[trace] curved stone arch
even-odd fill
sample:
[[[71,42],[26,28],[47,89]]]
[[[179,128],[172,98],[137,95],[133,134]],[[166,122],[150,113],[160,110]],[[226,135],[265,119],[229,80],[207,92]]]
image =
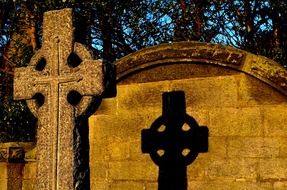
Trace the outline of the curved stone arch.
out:
[[[276,62],[265,57],[252,54],[248,52],[231,47],[208,43],[194,42],[178,42],[176,43],[164,44],[143,49],[134,53],[128,55],[116,61],[117,71],[117,81],[119,82],[123,80],[127,77],[133,74],[151,67],[169,64],[188,63],[199,63],[211,65],[216,65],[246,73],[268,84],[278,90],[285,95],[287,95],[287,70]]]

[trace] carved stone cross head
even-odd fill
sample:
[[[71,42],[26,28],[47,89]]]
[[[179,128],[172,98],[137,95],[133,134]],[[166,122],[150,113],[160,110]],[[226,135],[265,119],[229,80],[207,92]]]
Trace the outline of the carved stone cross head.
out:
[[[75,120],[77,116],[84,114],[88,107],[92,105],[95,97],[100,95],[103,91],[103,83],[102,62],[93,60],[91,54],[87,48],[78,43],[74,42],[73,36],[72,9],[64,9],[44,13],[43,30],[43,39],[42,48],[35,53],[27,67],[19,68],[15,69],[14,88],[14,98],[17,100],[26,100],[29,108],[38,119],[37,140],[37,171],[36,190],[64,190],[79,189],[80,177],[74,174],[77,164],[76,155],[78,156],[75,148],[77,145],[76,140],[80,134],[77,134],[75,128]]]

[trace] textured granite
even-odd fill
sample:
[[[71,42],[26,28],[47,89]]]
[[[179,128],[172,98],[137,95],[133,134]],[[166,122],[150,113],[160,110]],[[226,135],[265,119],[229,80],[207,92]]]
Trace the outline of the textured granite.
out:
[[[87,109],[94,101],[95,97],[100,95],[103,91],[103,85],[102,62],[93,60],[91,53],[82,45],[73,41],[72,9],[64,9],[62,10],[52,11],[44,13],[43,30],[43,39],[42,48],[35,53],[27,67],[15,69],[14,90],[14,98],[17,100],[26,100],[29,107],[33,113],[38,118],[37,141],[37,169],[36,190],[63,190],[80,189],[81,180],[85,177],[90,177],[82,173],[80,176],[74,174],[81,163],[79,164],[80,156],[77,152],[77,140],[81,134],[75,133],[75,122],[77,117],[84,114]],[[71,60],[72,64],[68,64],[68,58],[71,53],[79,57]],[[70,100],[66,100],[69,94]]]

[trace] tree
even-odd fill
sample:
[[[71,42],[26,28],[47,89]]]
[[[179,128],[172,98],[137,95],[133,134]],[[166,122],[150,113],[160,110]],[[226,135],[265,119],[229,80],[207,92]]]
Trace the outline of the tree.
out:
[[[286,30],[286,10],[287,6],[284,1],[274,1],[266,0],[262,1],[258,0],[225,0],[217,2],[217,9],[219,16],[218,22],[220,25],[220,31],[221,39],[217,40],[217,42],[222,43],[246,50],[253,53],[266,56],[279,62],[286,66],[287,65],[286,58],[286,34],[282,31]]]
[[[1,26],[2,42],[1,61],[0,79],[1,81],[0,108],[1,112],[0,119],[0,128],[1,140],[5,140],[5,141],[16,138],[20,140],[31,140],[34,138],[35,128],[28,127],[35,123],[35,119],[28,110],[25,102],[16,102],[12,100],[13,86],[12,87],[14,74],[13,69],[18,66],[22,66],[26,65],[31,56],[31,54],[36,47],[35,28],[35,21],[33,16],[26,5],[27,4],[19,4],[19,7],[16,7],[15,17],[10,17],[11,13],[9,9],[1,9],[1,14],[6,20],[2,19]],[[12,4],[8,4],[7,6],[13,8]],[[18,20],[12,20],[16,18]]]

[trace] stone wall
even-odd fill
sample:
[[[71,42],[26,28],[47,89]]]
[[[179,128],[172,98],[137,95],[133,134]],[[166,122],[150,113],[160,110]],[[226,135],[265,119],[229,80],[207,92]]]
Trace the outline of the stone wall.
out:
[[[244,74],[236,74],[236,75],[178,80],[125,85],[119,85],[117,98],[104,101],[97,114],[90,118],[91,165],[92,189],[114,190],[133,189],[156,189],[158,170],[155,164],[151,160],[149,156],[141,153],[141,145],[140,138],[141,130],[149,127],[156,118],[161,115],[161,94],[166,91],[177,90],[184,90],[186,94],[187,112],[197,120],[200,125],[208,126],[210,134],[208,153],[200,154],[194,163],[188,167],[188,173],[189,189],[274,189],[278,190],[287,188],[287,148],[286,118],[287,110],[287,98],[261,82]]]
[[[133,190],[137,189],[156,190],[157,186],[158,167],[153,163],[148,154],[141,153],[141,130],[150,127],[154,120],[161,115],[161,97],[163,92],[178,90],[183,90],[186,95],[187,112],[196,119],[199,124],[209,127],[209,149],[207,153],[200,154],[194,162],[188,166],[188,189],[205,190],[220,190],[253,189],[282,190],[287,188],[287,117],[287,98],[280,86],[276,81],[276,77],[270,82],[265,73],[261,73],[262,78],[244,71],[252,60],[257,60],[252,63],[253,69],[263,63],[274,64],[269,71],[271,73],[276,64],[264,58],[255,56],[242,51],[227,49],[232,53],[237,53],[242,61],[237,68],[229,67],[228,61],[220,60],[215,64],[208,60],[213,57],[205,57],[195,61],[186,58],[186,54],[180,56],[180,48],[176,47],[180,60],[165,57],[159,53],[155,57],[150,55],[151,49],[144,50],[118,61],[119,83],[117,87],[118,93],[116,98],[104,100],[96,114],[90,118],[91,166],[91,179],[92,189],[103,190]],[[188,43],[192,48],[200,50],[197,44]],[[164,46],[154,48],[154,52],[159,52]],[[222,46],[218,46],[221,50],[226,51]],[[172,53],[172,44],[168,50]],[[258,67],[263,71],[266,67]],[[184,44],[186,53],[186,44]]]

